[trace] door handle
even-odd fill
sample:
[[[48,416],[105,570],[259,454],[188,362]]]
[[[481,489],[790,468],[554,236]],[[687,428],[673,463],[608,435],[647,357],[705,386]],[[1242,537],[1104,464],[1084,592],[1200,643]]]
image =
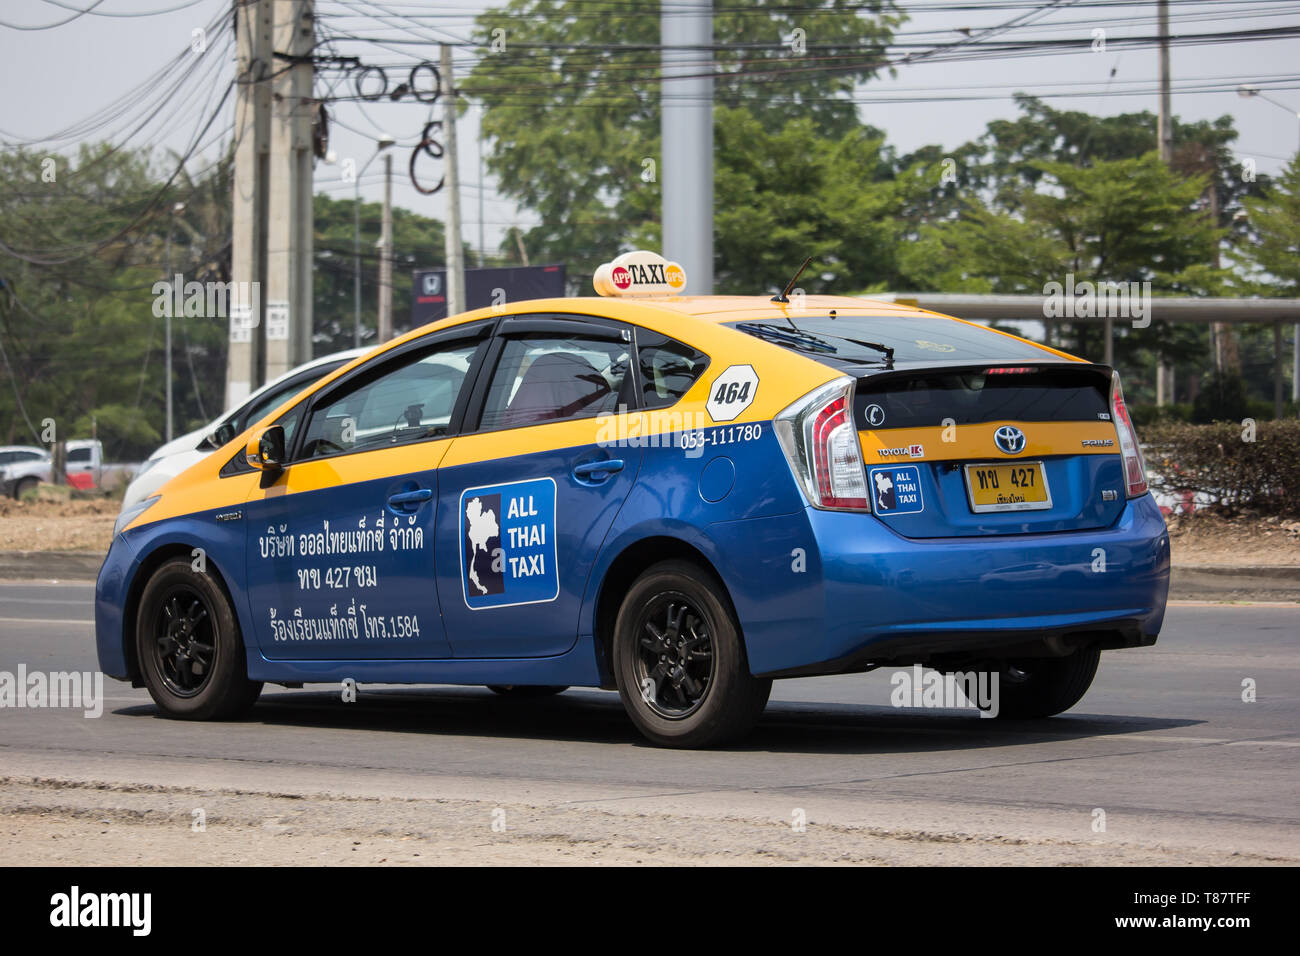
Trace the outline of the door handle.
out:
[[[626,463],[621,459],[610,459],[583,463],[573,467],[573,473],[576,477],[586,479],[602,480],[608,475],[621,471]]]
[[[434,494],[432,490],[427,488],[393,494],[388,499],[388,504],[395,506],[413,504],[430,500]]]

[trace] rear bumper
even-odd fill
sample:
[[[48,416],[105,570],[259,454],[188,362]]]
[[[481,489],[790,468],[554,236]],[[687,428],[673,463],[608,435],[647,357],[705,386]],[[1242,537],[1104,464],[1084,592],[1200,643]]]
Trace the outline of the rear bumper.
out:
[[[1099,642],[1104,648],[1153,644],[1162,626],[1169,585],[1169,543],[1163,518],[1150,495],[1130,501],[1113,527],[1076,532],[919,540],[899,536],[870,514],[827,512],[810,508],[797,517],[814,546],[806,548],[806,568],[782,576],[790,587],[774,586],[770,562],[761,576],[752,542],[718,543],[728,555],[740,555],[726,576],[745,634],[752,672],[769,677],[848,672],[882,664],[1065,652],[1079,642]],[[798,545],[802,535],[792,529],[783,538]],[[720,534],[740,532],[714,525]],[[783,564],[793,569],[788,551]]]

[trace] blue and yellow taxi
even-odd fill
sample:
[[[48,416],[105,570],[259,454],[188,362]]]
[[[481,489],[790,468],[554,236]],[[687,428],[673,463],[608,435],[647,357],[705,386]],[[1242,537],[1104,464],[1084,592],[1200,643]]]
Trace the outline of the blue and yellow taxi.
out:
[[[377,347],[297,394],[222,448],[123,513],[97,583],[96,634],[103,672],[147,689],[164,713],[190,719],[234,718],[250,709],[265,684],[431,683],[480,685],[523,697],[583,686],[617,689],[635,727],[662,746],[709,746],[739,738],[759,719],[774,679],[920,665],[947,673],[979,668],[1001,676],[1000,717],[1039,719],[1073,707],[1091,684],[1101,650],[1154,644],[1162,625],[1169,579],[1169,542],[1115,371],[1003,332],[902,304],[824,295],[688,296],[681,266],[640,250],[599,267],[595,297],[524,301],[451,316]]]

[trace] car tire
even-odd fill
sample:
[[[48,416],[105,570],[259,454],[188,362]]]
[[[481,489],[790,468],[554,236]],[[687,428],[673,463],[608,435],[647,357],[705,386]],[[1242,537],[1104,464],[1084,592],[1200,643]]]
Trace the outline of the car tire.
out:
[[[568,685],[487,685],[488,689],[494,693],[510,699],[532,699],[557,695],[568,689]]]
[[[1096,645],[1089,645],[1063,657],[1030,658],[1009,662],[999,674],[999,710],[997,716],[1003,719],[1041,719],[1061,713],[1073,707],[1085,695],[1093,680],[1099,663],[1100,651]]]
[[[39,480],[35,478],[26,478],[18,480],[14,487],[13,494],[14,500],[21,500],[24,494],[37,488],[39,484]]]
[[[136,629],[137,657],[145,684],[154,702],[171,717],[196,720],[221,720],[243,716],[257,700],[263,685],[247,677],[246,657],[239,625],[223,588],[211,575],[194,571],[188,558],[167,560],[153,573],[141,596]]]
[[[624,706],[638,730],[657,745],[682,748],[704,748],[734,741],[749,732],[763,711],[771,689],[771,680],[751,676],[741,634],[720,580],[695,563],[677,560],[658,563],[643,573],[628,590],[617,615],[613,643],[613,667]]]

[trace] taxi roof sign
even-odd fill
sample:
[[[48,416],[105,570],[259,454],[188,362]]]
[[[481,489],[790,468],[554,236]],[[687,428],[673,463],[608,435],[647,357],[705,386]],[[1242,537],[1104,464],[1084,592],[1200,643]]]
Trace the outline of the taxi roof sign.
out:
[[[644,249],[625,253],[598,267],[593,278],[594,289],[599,295],[611,297],[668,296],[680,294],[686,286],[686,273],[680,264],[666,260],[656,253]]]

